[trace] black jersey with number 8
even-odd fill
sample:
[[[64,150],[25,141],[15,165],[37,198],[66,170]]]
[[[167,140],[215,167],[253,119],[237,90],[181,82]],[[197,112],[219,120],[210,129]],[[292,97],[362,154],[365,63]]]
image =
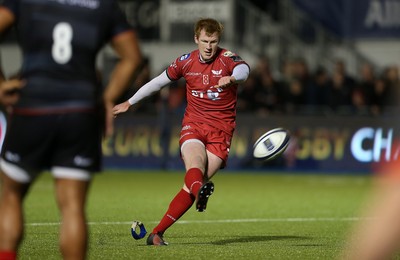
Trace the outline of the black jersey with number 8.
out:
[[[26,108],[90,108],[96,105],[101,86],[98,74],[96,70],[95,58],[101,48],[113,37],[120,33],[131,29],[124,18],[116,0],[5,0],[3,6],[9,9],[15,16],[18,35],[23,53],[23,62],[21,70],[21,78],[26,79],[27,85],[22,90],[20,102],[15,107]]]

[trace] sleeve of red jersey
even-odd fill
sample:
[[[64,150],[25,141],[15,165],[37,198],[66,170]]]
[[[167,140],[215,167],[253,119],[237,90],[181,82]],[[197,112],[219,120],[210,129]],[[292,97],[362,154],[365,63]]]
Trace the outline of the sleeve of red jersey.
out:
[[[249,68],[249,65],[238,55],[228,50],[224,50],[222,53],[222,56],[228,66],[229,70],[232,72],[235,67],[240,64],[246,64]]]
[[[170,80],[174,81],[180,79],[183,75],[183,69],[186,64],[190,62],[192,57],[192,53],[187,53],[189,54],[184,54],[179,57],[172,63],[169,66],[166,71],[167,71],[167,76],[168,76]]]

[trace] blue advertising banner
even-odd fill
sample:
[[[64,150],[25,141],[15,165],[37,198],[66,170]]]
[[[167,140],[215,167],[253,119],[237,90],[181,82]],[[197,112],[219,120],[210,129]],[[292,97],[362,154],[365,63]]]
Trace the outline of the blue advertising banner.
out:
[[[395,145],[395,139],[399,137],[400,129],[392,124],[395,120],[388,118],[380,120],[373,118],[331,117],[292,117],[286,116],[259,118],[249,115],[239,115],[237,122],[238,126],[233,139],[227,169],[236,170],[270,170],[309,171],[320,173],[334,172],[359,173],[370,173],[374,164],[384,161],[389,161],[397,158],[400,151]],[[184,169],[181,161],[179,147],[180,118],[173,118],[166,124],[161,124],[157,117],[141,117],[128,114],[117,118],[114,138],[106,140],[103,144],[103,149],[105,156],[104,167],[109,168]],[[281,156],[271,161],[260,161],[253,158],[252,153],[252,146],[259,136],[271,129],[281,127],[288,129],[291,133],[291,138],[288,148]]]
[[[395,38],[400,37],[400,0],[339,0],[335,1],[327,0],[309,1],[311,0],[292,0],[296,5],[335,34],[348,38]]]

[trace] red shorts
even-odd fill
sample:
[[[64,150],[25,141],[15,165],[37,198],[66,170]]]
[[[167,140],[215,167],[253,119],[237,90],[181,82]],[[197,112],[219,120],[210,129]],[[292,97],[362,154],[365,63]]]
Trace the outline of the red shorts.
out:
[[[206,150],[212,153],[217,156],[223,160],[223,167],[225,166],[228,158],[233,132],[229,134],[225,132],[210,125],[201,123],[193,123],[193,122],[184,125],[181,130],[179,143],[181,147],[184,142],[191,139],[196,139],[201,141],[205,146]]]

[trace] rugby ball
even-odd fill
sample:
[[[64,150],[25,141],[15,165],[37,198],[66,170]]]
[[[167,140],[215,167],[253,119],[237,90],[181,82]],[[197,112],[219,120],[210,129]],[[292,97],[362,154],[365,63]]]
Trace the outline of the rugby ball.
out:
[[[264,134],[254,143],[253,148],[253,156],[258,159],[266,160],[270,160],[274,158],[284,152],[288,145],[290,139],[290,135],[289,131],[283,128],[276,128],[269,131]]]

